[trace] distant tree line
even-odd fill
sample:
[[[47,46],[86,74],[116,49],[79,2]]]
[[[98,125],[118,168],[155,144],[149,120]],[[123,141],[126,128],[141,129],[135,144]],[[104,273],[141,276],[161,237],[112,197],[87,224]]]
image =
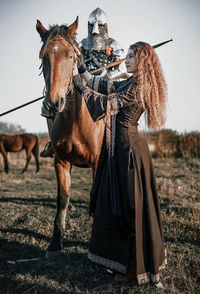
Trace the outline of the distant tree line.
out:
[[[148,142],[151,154],[155,157],[173,157],[177,158],[182,157],[186,158],[187,157],[196,157],[200,158],[200,133],[198,132],[193,132],[181,134],[178,134],[177,132],[170,129],[165,129],[163,130],[143,133],[143,135],[147,141]]]
[[[155,131],[141,132],[147,141],[151,153],[153,157],[196,157],[200,158],[200,132],[194,132],[179,134],[177,132],[170,129],[165,129],[163,130]],[[19,133],[26,133],[26,130],[19,125],[11,123],[0,122],[0,134],[6,134],[11,135]],[[50,139],[47,133],[37,133],[41,144],[42,141],[42,145],[45,145],[46,141]]]
[[[10,134],[10,135],[18,133],[23,133],[27,131],[19,125],[11,123],[1,122],[0,123],[0,134]]]

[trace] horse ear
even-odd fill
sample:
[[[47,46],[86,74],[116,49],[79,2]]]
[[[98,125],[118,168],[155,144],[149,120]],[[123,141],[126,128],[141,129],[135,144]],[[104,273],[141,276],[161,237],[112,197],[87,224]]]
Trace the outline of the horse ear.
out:
[[[38,19],[37,21],[36,28],[41,37],[42,39],[42,37],[45,33],[47,30],[46,29]]]
[[[76,35],[76,31],[78,27],[78,15],[74,23],[71,24],[67,29],[68,34],[72,39],[73,41],[75,39]]]

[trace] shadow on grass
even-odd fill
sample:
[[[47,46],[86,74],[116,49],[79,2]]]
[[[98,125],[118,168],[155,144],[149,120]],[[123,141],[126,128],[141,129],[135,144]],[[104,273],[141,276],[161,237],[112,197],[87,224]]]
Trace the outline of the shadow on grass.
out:
[[[12,203],[21,204],[26,205],[24,204],[30,205],[30,203],[34,205],[44,205],[45,207],[56,208],[56,196],[55,199],[49,198],[40,198],[39,196],[36,198],[31,197],[33,198],[11,197],[4,197],[0,198],[0,203],[7,203],[11,202]],[[78,200],[70,198],[70,203],[74,205],[76,209],[77,208],[88,208],[89,206],[89,201],[87,200]]]
[[[0,232],[5,233],[18,234],[26,236],[34,237],[36,239],[41,240],[50,241],[50,238],[46,236],[35,232],[27,229],[19,229],[13,228],[10,228],[6,229],[0,229]]]
[[[0,293],[10,294],[27,293],[94,293],[100,293],[94,290],[99,288],[109,289],[113,282],[113,277],[106,272],[105,268],[99,267],[88,261],[86,254],[80,253],[69,253],[64,255],[63,255],[55,260],[48,260],[42,259],[36,262],[32,261],[23,263],[9,264],[5,261],[2,264],[0,272]],[[16,242],[12,242],[13,247],[17,246]],[[32,254],[36,250],[32,247]],[[115,292],[108,292],[110,293],[116,293]],[[27,246],[30,250],[30,246]]]
[[[54,209],[55,207],[56,209],[56,199],[47,198],[49,199],[43,198],[38,198],[40,197],[35,198],[31,198],[13,197],[7,197],[3,198],[4,197],[0,198],[0,202],[7,203],[11,202],[12,203],[21,204],[25,205],[24,204],[30,205],[30,203],[34,205],[42,205],[47,206]]]
[[[0,238],[0,259],[2,262],[7,262],[7,260],[24,259],[30,258],[41,257],[46,253],[37,246],[33,245],[23,244],[17,241],[8,240]]]
[[[33,237],[38,240],[43,240],[48,242],[52,239],[46,236],[35,232],[27,229],[21,229],[9,228],[7,229],[0,229],[0,232],[5,233],[18,234],[26,236]],[[83,241],[77,241],[64,239],[63,242],[63,248],[68,247],[72,247],[77,246],[75,247],[81,246],[85,248],[87,247],[88,243]],[[5,241],[6,243],[6,251],[13,247],[13,241],[2,239],[0,239],[0,252],[2,249],[2,242]],[[17,243],[15,240],[15,246],[16,248]],[[18,244],[18,246],[21,246],[21,244]]]

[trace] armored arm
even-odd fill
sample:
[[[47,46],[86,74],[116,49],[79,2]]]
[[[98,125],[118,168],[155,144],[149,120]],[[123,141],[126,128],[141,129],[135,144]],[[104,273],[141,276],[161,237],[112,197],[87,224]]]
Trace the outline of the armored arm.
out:
[[[107,70],[103,76],[103,78],[110,80],[113,80],[126,79],[132,75],[126,72],[126,67],[124,62],[123,62],[118,65],[110,68],[110,69]],[[116,40],[112,39],[110,39],[110,43],[111,53],[113,60],[113,62],[116,61],[123,59],[125,56],[124,50],[122,49],[120,45]]]

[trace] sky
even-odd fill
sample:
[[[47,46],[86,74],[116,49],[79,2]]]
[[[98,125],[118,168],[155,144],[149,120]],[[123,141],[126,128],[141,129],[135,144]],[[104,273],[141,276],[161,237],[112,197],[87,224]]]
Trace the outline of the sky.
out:
[[[42,44],[35,27],[38,18],[47,29],[49,25],[58,24],[72,24],[79,15],[79,24],[77,38],[78,42],[87,36],[87,24],[89,14],[99,6],[108,16],[108,36],[117,40],[126,53],[130,44],[140,41],[144,41],[153,45],[172,38],[173,41],[155,50],[160,60],[168,87],[168,96],[167,117],[165,128],[182,133],[194,131],[200,131],[200,97],[199,93],[200,83],[200,55],[199,51],[200,45],[200,0],[125,0],[121,1],[111,0],[75,0],[0,0],[0,20],[1,34],[0,57],[0,113],[1,113],[37,98],[43,96],[44,80],[39,69],[41,62],[39,58],[39,52]],[[39,133],[47,132],[46,119],[40,115],[42,100],[0,117],[0,122],[18,124],[28,132]],[[141,120],[140,129],[146,129],[143,120]]]

